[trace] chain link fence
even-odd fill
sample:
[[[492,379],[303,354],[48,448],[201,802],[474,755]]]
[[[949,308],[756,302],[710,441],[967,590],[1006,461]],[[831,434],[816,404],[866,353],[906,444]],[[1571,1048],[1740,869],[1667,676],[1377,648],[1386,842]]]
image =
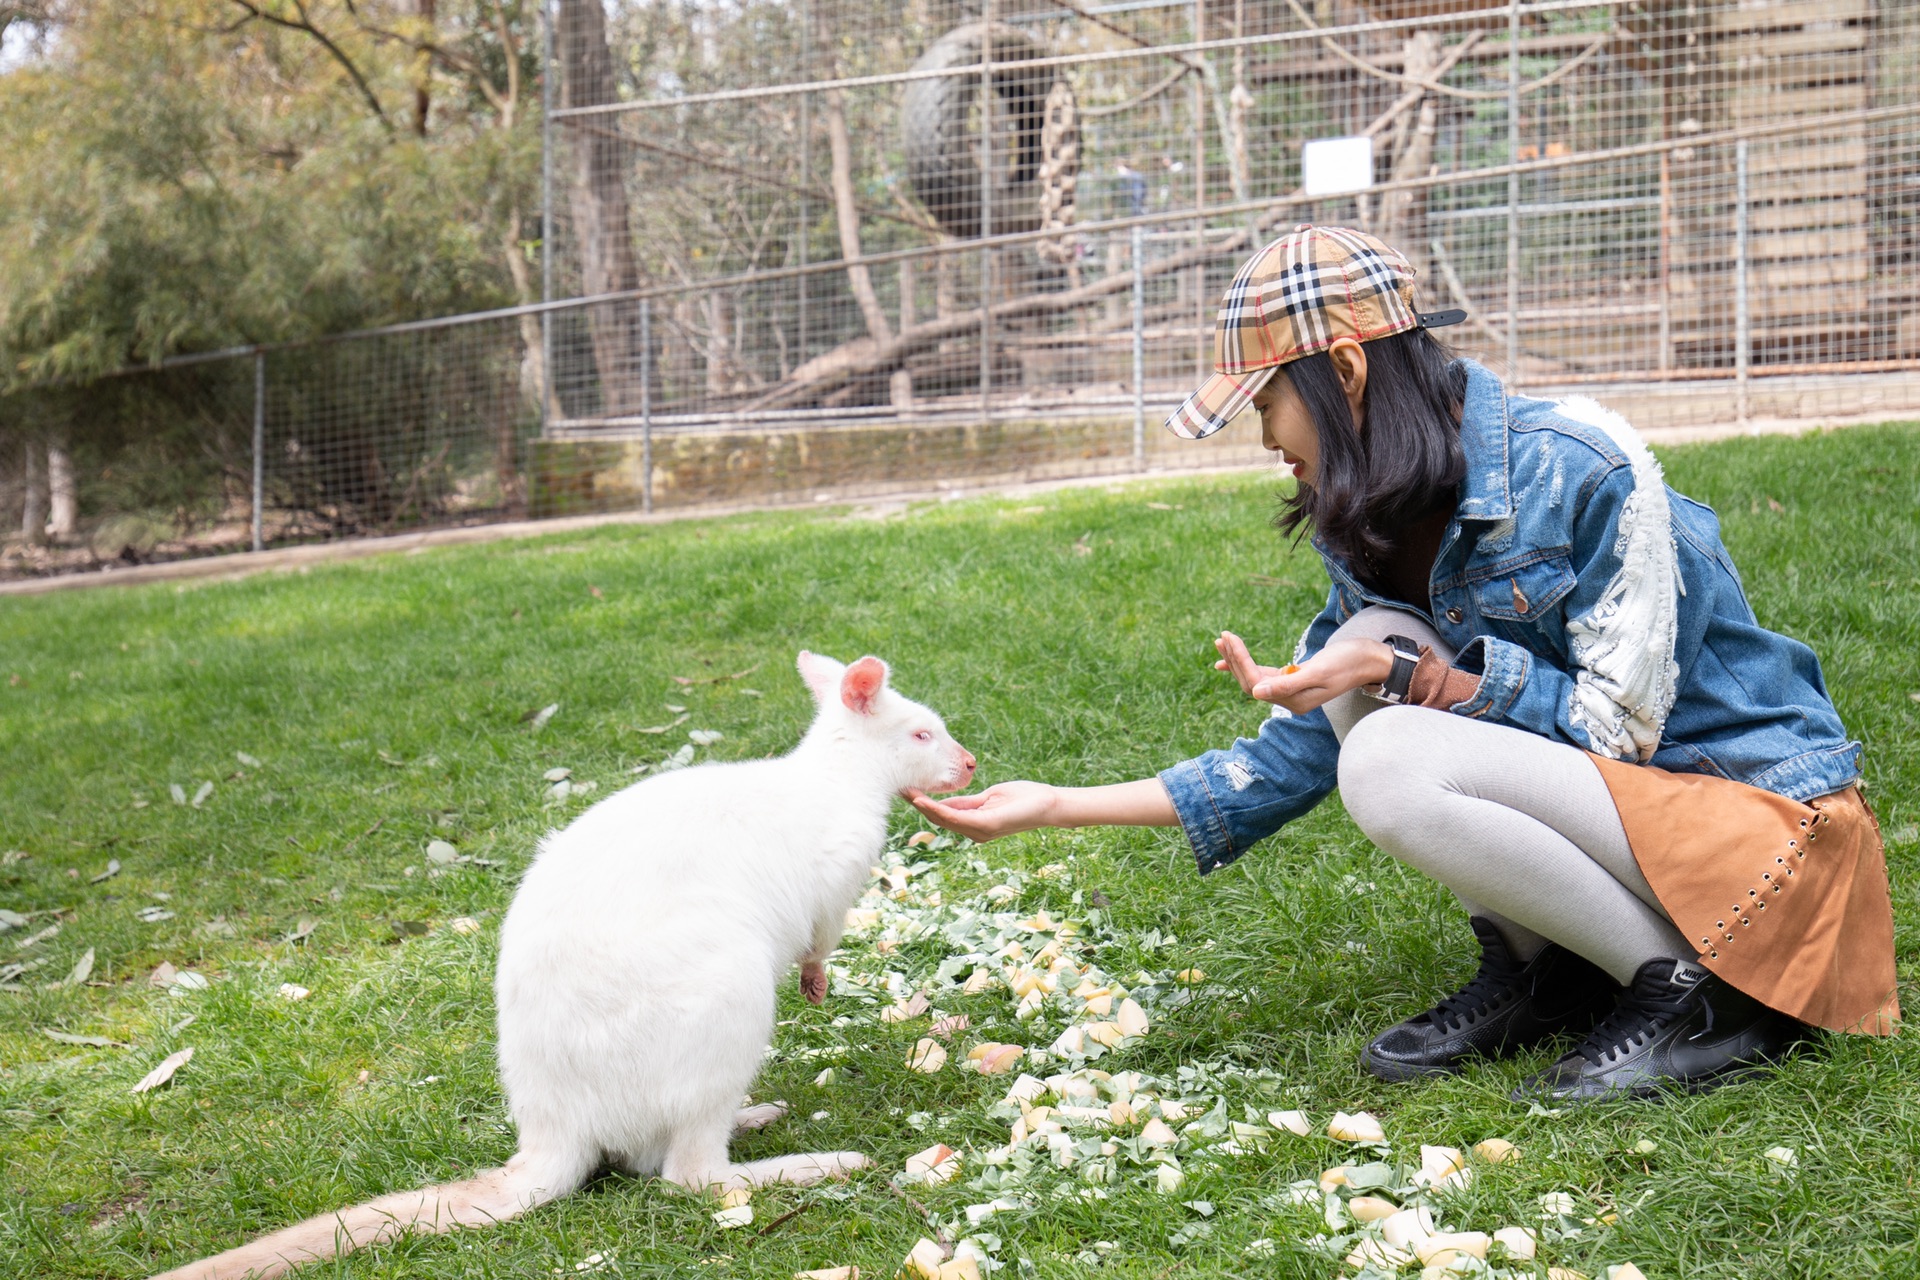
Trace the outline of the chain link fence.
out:
[[[12,544],[1,563],[15,573],[529,516],[841,500],[1021,480],[1256,463],[1261,458],[1251,414],[1205,443],[1173,439],[1159,423],[1210,365],[1213,309],[1251,249],[1305,220],[1363,226],[1402,249],[1421,271],[1424,306],[1467,309],[1454,343],[1533,395],[1593,394],[1645,427],[1920,412],[1920,10],[1879,0],[1401,0],[1363,5],[1351,0],[917,0],[803,0],[706,6],[554,0],[549,6],[544,286],[550,303],[266,349],[214,353],[91,383],[8,395],[1,405],[0,509],[58,527],[65,553]],[[1327,143],[1348,172],[1302,164],[1312,143]]]

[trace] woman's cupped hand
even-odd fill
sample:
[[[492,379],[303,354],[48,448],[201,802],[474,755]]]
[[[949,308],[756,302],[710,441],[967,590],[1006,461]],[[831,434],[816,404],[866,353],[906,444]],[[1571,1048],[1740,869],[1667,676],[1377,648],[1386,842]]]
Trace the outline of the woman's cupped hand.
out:
[[[1247,695],[1257,700],[1277,705],[1297,714],[1305,714],[1354,689],[1384,681],[1392,670],[1392,651],[1379,640],[1356,638],[1333,641],[1307,661],[1282,667],[1263,666],[1255,661],[1244,641],[1232,632],[1223,631],[1214,644],[1221,657],[1214,668],[1231,673]]]

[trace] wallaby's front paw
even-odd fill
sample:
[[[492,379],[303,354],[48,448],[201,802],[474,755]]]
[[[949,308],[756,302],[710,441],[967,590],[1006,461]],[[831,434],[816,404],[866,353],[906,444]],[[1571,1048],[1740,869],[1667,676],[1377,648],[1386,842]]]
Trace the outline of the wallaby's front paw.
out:
[[[817,1005],[824,1003],[828,990],[828,982],[823,963],[816,961],[803,961],[800,967],[800,991],[810,1003]]]

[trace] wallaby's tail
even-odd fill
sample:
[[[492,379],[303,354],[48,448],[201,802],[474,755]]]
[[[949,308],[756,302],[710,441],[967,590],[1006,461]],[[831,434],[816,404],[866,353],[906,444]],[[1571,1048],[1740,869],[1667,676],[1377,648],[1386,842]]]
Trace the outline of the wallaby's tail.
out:
[[[438,1233],[510,1219],[573,1188],[540,1186],[554,1179],[540,1178],[519,1158],[504,1167],[488,1170],[469,1180],[386,1195],[359,1205],[314,1217],[230,1250],[157,1275],[151,1280],[269,1280],[296,1266],[413,1232]]]

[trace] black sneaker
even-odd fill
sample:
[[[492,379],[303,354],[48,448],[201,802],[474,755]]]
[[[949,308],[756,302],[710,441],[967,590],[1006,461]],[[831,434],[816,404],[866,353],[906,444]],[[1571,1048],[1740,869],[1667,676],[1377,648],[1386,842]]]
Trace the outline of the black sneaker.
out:
[[[1621,989],[1606,973],[1574,953],[1551,942],[1529,962],[1515,957],[1491,920],[1472,918],[1470,923],[1483,951],[1479,972],[1467,986],[1432,1009],[1383,1031],[1361,1052],[1362,1067],[1388,1082],[1456,1072],[1469,1056],[1501,1057],[1533,1046],[1562,1033],[1584,1033],[1613,1006]]]
[[[1514,1101],[1552,1100],[1571,1101],[1651,1096],[1673,1087],[1699,1093],[1778,1058],[1802,1035],[1802,1024],[1759,1003],[1703,968],[1686,961],[1655,959],[1643,964],[1617,1006],[1577,1048],[1512,1092]]]

